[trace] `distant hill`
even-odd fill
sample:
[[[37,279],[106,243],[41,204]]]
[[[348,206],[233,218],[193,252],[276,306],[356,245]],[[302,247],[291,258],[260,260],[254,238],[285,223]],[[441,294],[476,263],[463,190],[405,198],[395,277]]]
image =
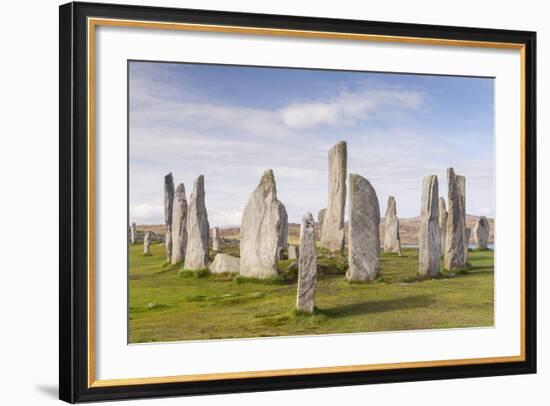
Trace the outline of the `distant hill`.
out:
[[[402,244],[417,244],[417,235],[419,227],[419,217],[414,217],[412,218],[400,219],[400,236]],[[220,233],[222,238],[235,239],[239,239],[240,227],[228,227],[226,228],[221,228]],[[296,243],[299,239],[300,225],[295,223],[289,223],[289,241],[292,243]],[[136,229],[146,231],[152,231],[159,234],[164,234],[165,226],[163,225],[138,225]],[[479,217],[474,215],[467,215],[467,226],[472,229],[472,234],[470,239],[470,243],[474,244],[473,230]],[[489,244],[494,242],[494,219],[488,219],[490,226]],[[384,219],[382,219],[380,227],[381,240],[384,234]]]

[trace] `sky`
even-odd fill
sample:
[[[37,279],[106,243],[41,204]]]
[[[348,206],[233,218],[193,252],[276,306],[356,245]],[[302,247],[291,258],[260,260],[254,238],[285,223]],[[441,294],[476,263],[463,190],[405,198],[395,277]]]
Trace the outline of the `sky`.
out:
[[[440,196],[447,196],[446,168],[453,166],[457,174],[466,176],[466,210],[468,214],[494,216],[494,84],[492,78],[483,78],[239,66],[131,61],[129,65],[129,199],[130,221],[139,224],[163,224],[163,178],[169,171],[173,173],[175,184],[184,183],[188,202],[196,177],[205,175],[206,204],[210,226],[239,226],[246,202],[266,169],[274,169],[278,196],[286,207],[290,222],[300,223],[302,215],[307,212],[315,214],[327,205],[328,150],[340,140],[347,141],[348,173],[357,173],[368,179],[376,190],[382,217],[385,213],[388,196],[393,195],[397,203],[397,213],[400,218],[419,216],[422,180],[427,175],[438,175]]]

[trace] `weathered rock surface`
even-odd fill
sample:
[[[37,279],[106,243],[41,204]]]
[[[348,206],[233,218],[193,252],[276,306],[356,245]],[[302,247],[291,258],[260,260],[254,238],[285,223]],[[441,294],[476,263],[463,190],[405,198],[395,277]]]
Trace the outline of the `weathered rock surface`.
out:
[[[456,175],[453,168],[447,169],[448,189],[448,212],[446,234],[445,252],[444,263],[445,269],[452,271],[453,270],[461,269],[465,266],[464,249],[465,208],[465,177]]]
[[[212,249],[217,252],[221,251],[221,242],[220,231],[219,227],[213,227],[211,231]]]
[[[187,230],[187,214],[188,208],[184,184],[180,183],[176,189],[174,196],[172,211],[172,248],[171,263],[176,264],[184,261],[185,258],[188,239]]]
[[[328,156],[329,160],[328,177],[328,203],[324,217],[322,226],[321,247],[334,251],[341,251],[344,247],[344,220],[346,197],[347,152],[347,142],[341,141],[334,146],[329,152]]]
[[[395,200],[393,196],[389,196],[387,205],[387,209],[385,214],[384,227],[384,251],[391,253],[401,253],[401,245],[399,233],[399,220],[397,216],[396,208],[396,204]]]
[[[172,215],[174,195],[174,185],[173,176],[171,172],[164,177],[164,216],[166,231],[165,243],[167,256],[167,262],[170,263],[172,255]]]
[[[421,206],[419,238],[418,242],[419,246],[419,275],[426,277],[434,277],[439,273],[441,250],[441,242],[439,222],[438,181],[437,176],[431,175],[423,178]]]
[[[465,227],[464,230],[464,251],[465,263],[467,263],[469,255],[469,242],[471,234],[471,229],[467,227]]]
[[[240,274],[247,277],[265,278],[274,276],[278,274],[277,261],[280,253],[281,235],[285,226],[281,208],[282,204],[277,197],[276,183],[272,169],[265,171],[258,185],[249,198],[243,213],[240,234]]]
[[[279,209],[280,223],[279,232],[278,255],[278,260],[284,259],[284,250],[286,250],[288,243],[288,215],[285,206],[280,202]]]
[[[441,247],[440,251],[443,256],[445,253],[446,236],[447,220],[448,214],[447,214],[445,198],[440,196],[439,201],[439,222]]]
[[[313,215],[307,212],[303,217],[300,233],[300,256],[298,262],[298,281],[296,306],[297,310],[309,313],[313,313],[315,306],[315,293],[317,269],[317,256],[316,249],[315,226]]]
[[[297,259],[299,256],[299,247],[295,245],[290,245],[288,248],[288,259]]]
[[[209,268],[210,272],[219,274],[220,273],[239,273],[240,267],[240,259],[227,254],[218,253],[214,258],[213,262],[210,264]]]
[[[136,224],[134,221],[131,225],[130,230],[130,238],[131,244],[135,244],[136,242],[137,233],[136,232]]]
[[[326,212],[326,208],[319,210],[318,215],[318,238],[319,242],[321,240],[322,232],[322,226]]]
[[[354,281],[369,282],[374,280],[379,276],[380,268],[380,239],[379,235],[380,213],[378,198],[374,189],[368,180],[356,174],[350,174],[349,179],[350,196],[349,207],[349,237],[348,250],[349,268],[346,274],[346,278],[350,281]]]
[[[144,254],[147,255],[151,255],[150,246],[150,232],[146,232],[144,236]]]
[[[190,197],[188,209],[187,226],[188,239],[184,265],[184,269],[194,271],[208,268],[209,231],[209,225],[205,201],[204,176],[200,175],[195,181],[192,193]]]
[[[489,222],[485,216],[481,216],[478,220],[475,225],[474,232],[474,237],[477,248],[483,250],[487,249],[488,245],[490,226]]]

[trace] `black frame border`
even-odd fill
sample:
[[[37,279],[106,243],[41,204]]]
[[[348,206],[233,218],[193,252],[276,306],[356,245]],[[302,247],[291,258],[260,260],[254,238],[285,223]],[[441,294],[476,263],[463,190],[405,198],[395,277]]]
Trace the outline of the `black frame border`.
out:
[[[59,180],[60,184],[59,195],[60,238],[59,259],[59,398],[70,403],[90,401],[276,390],[475,377],[536,373],[536,217],[536,32],[336,19],[137,6],[72,2],[59,7],[60,28],[59,35]],[[219,380],[101,387],[88,387],[87,314],[88,293],[87,278],[87,211],[88,207],[87,146],[87,22],[88,17],[268,28],[399,36],[467,41],[513,43],[525,46],[525,168],[525,209],[524,213],[525,245],[525,357],[525,361],[468,365],[425,367],[359,372],[342,372],[257,378],[223,379]]]

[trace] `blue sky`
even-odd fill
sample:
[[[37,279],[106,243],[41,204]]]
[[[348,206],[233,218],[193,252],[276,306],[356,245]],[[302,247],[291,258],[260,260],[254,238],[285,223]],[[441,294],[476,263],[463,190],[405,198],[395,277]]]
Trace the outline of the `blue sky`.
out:
[[[389,194],[395,196],[399,218],[407,218],[419,215],[422,176],[438,175],[440,196],[447,196],[445,169],[450,166],[467,178],[467,213],[493,217],[494,160],[493,79],[439,76],[192,64],[141,62],[133,61],[129,66],[130,202],[130,220],[142,224],[163,223],[162,204],[163,176],[172,171],[176,184],[184,183],[188,200],[195,177],[205,175],[206,202],[211,226],[239,225],[243,208],[264,170],[270,168],[275,172],[279,199],[286,205],[290,222],[299,222],[303,213],[309,211],[315,214],[327,205],[327,153],[331,146],[342,139],[348,142],[348,173],[357,173],[367,178],[375,186],[383,216]]]

